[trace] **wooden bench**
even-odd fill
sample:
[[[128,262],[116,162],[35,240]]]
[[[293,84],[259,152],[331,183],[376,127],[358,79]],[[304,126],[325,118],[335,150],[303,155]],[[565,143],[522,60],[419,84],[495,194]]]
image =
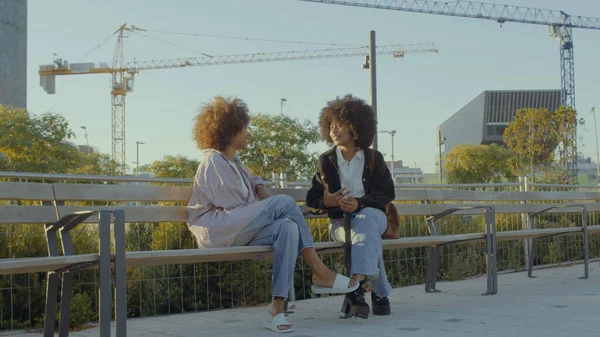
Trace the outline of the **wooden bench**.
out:
[[[45,336],[51,336],[53,332],[59,272],[63,275],[63,285],[59,335],[68,335],[70,288],[70,272],[84,268],[100,267],[100,330],[102,337],[110,334],[111,285],[110,266],[115,264],[115,322],[118,336],[126,336],[126,304],[125,271],[127,266],[142,266],[242,260],[266,257],[272,254],[270,247],[242,247],[131,252],[125,252],[125,223],[142,222],[187,222],[187,206],[162,205],[170,203],[187,204],[192,188],[188,186],[118,185],[72,184],[0,183],[0,200],[36,200],[37,206],[0,206],[0,223],[45,224],[49,250],[49,257],[0,260],[0,274],[48,272],[48,290],[46,309]],[[587,226],[587,211],[600,211],[599,193],[559,192],[505,192],[396,190],[397,202],[419,202],[414,204],[398,203],[396,207],[400,216],[425,216],[431,236],[405,237],[395,240],[384,240],[384,249],[430,247],[425,291],[434,291],[440,247],[447,244],[486,242],[487,274],[487,294],[497,294],[497,241],[541,238],[546,236],[583,234],[585,242],[585,278],[587,274],[588,255],[587,236],[589,232],[600,232],[600,226]],[[574,201],[591,200],[595,202],[577,205],[584,213],[582,227],[520,230],[496,233],[495,213],[527,213],[532,220],[534,215],[551,207],[562,207],[555,212],[576,212],[580,209],[556,203],[522,204],[499,204],[499,202],[542,202],[547,200]],[[441,235],[439,219],[451,214],[485,214],[486,229],[484,233],[476,233]],[[80,223],[99,223],[100,250],[97,254],[73,255],[69,230]],[[335,242],[320,242],[315,247],[319,253],[342,252],[342,244]],[[305,200],[306,190],[292,189],[272,189],[273,194],[288,194],[301,203]],[[108,202],[117,204],[113,206],[69,206],[73,202]],[[114,223],[114,254],[110,250],[110,223]],[[63,256],[59,256],[56,232],[63,238]],[[319,217],[307,213],[308,218]]]
[[[47,272],[47,284],[44,327],[44,337],[54,336],[54,331],[59,283],[59,274],[62,274],[61,308],[59,322],[59,336],[67,336],[69,331],[70,304],[72,295],[72,272],[93,267],[99,268],[101,281],[100,288],[100,320],[107,323],[110,330],[111,308],[111,275],[110,232],[111,214],[115,216],[114,223],[124,228],[124,216],[122,211],[85,211],[73,213],[62,213],[66,215],[61,217],[59,208],[55,199],[54,188],[53,184],[33,183],[0,183],[0,200],[9,200],[17,203],[26,202],[32,205],[22,205],[0,206],[0,224],[45,225],[45,234],[48,250],[48,257],[20,258],[0,260],[0,275],[42,272]],[[96,216],[99,224],[99,252],[95,254],[74,255],[73,246],[69,231],[90,216]],[[110,331],[105,326],[102,331],[110,336]],[[62,247],[59,247],[58,235],[60,235]]]

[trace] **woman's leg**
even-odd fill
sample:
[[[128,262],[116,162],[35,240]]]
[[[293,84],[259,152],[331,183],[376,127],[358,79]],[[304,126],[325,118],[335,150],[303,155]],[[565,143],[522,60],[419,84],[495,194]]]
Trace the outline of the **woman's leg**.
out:
[[[314,285],[328,287],[332,287],[336,278],[337,274],[328,268],[320,259],[314,248],[314,241],[310,229],[300,208],[297,204],[294,199],[286,195],[277,195],[268,199],[273,199],[263,213],[264,216],[258,217],[269,222],[273,219],[277,219],[286,218],[291,220],[297,224],[299,235],[299,244],[298,251],[303,257],[311,269],[312,275],[312,281]],[[348,287],[355,285],[352,280]]]
[[[248,225],[234,240],[234,245],[241,245],[260,246],[265,245],[273,247],[273,254],[272,301],[268,310],[270,315],[274,317],[279,314],[284,312],[284,302],[287,297],[290,288],[298,254],[299,238],[298,227],[296,223],[287,218],[281,218],[269,223],[259,217]],[[278,326],[279,330],[286,330],[292,328],[292,323]]]
[[[382,243],[381,234],[384,232],[387,225],[387,220],[383,212],[374,208],[365,208],[352,215],[351,225],[352,251],[352,274],[366,275],[371,276],[377,273],[379,257],[382,255]],[[333,222],[331,228],[331,234],[334,240],[340,242],[345,242],[345,234],[343,224],[343,219]]]
[[[313,284],[332,287],[336,274],[325,266],[318,257],[313,247],[314,243],[307,223],[298,206],[291,197],[284,195],[278,195],[263,201],[267,204],[262,214],[247,225],[236,237],[233,242],[232,246],[243,246],[248,245],[253,246],[266,245],[273,246],[274,254],[273,277],[273,301],[269,309],[270,314],[274,316],[279,313],[283,312],[284,301],[287,296],[292,280],[297,257],[299,251],[305,257],[313,273]]]
[[[388,296],[390,292],[390,288],[384,268],[382,256],[382,241],[381,236],[387,226],[387,220],[385,215],[382,211],[372,208],[365,208],[352,215],[351,224],[352,251],[351,258],[352,267],[351,273],[356,280],[362,284],[356,291],[346,294],[342,310],[347,317],[355,316],[367,319],[370,311],[364,295],[365,279],[368,275],[372,280],[372,294],[373,314],[380,315],[388,315],[390,311]],[[331,234],[334,240],[344,242],[345,238],[343,219],[334,221],[331,226]]]
[[[388,297],[391,290],[384,268],[382,252],[382,241],[381,236],[387,226],[387,220],[383,212],[374,208],[364,208],[353,216],[351,224],[352,231],[351,235],[352,241],[352,275],[354,275],[360,280],[364,279],[365,275],[373,280],[372,288],[379,296]],[[335,221],[331,227],[332,238],[337,241],[344,242],[345,238],[343,225],[343,221]]]

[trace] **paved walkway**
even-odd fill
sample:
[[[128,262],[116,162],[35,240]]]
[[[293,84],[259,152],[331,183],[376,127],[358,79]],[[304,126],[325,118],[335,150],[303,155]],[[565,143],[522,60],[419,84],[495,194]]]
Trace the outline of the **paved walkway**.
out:
[[[441,293],[425,294],[423,285],[394,289],[392,296],[392,316],[370,316],[368,320],[356,319],[343,320],[339,318],[342,296],[299,301],[295,303],[295,313],[288,317],[295,325],[297,331],[285,335],[290,337],[389,336],[416,337],[432,336],[449,337],[494,337],[498,336],[557,337],[600,337],[600,267],[597,262],[590,264],[590,278],[584,281],[578,278],[583,275],[583,265],[534,271],[537,279],[528,279],[526,273],[499,275],[499,293],[493,296],[482,296],[486,285],[484,277],[462,281],[437,283]],[[266,307],[259,307],[154,317],[128,320],[128,337],[227,336],[275,336],[276,334],[262,327],[262,320],[267,318]],[[69,336],[80,337],[99,336],[98,328],[91,328],[84,331],[74,332]],[[1,335],[25,337],[43,336],[39,333],[6,332]]]

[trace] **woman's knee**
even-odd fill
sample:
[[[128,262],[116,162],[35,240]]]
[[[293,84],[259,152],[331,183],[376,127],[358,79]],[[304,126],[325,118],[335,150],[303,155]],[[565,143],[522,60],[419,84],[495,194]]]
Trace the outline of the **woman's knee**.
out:
[[[354,220],[353,228],[355,232],[359,232],[367,234],[377,235],[381,235],[381,228],[385,229],[387,223],[387,219],[384,212],[380,210],[375,208],[368,207],[360,210],[360,211]]]
[[[288,213],[298,209],[298,206],[295,200],[291,197],[287,195],[276,195],[276,196],[271,197],[276,199],[274,201],[277,206],[276,207],[284,213]]]
[[[299,239],[299,232],[298,225],[293,221],[289,219],[287,219],[281,223],[281,227],[279,233],[279,237],[283,237],[291,241],[298,241]]]
[[[379,209],[371,207],[365,207],[358,212],[357,218],[361,218],[375,220],[381,218],[385,218],[385,213]]]

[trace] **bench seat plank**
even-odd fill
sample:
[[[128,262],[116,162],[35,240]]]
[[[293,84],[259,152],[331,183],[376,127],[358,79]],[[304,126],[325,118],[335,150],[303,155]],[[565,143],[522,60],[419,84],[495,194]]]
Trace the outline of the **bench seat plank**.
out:
[[[568,228],[553,228],[535,229],[531,229],[511,231],[497,232],[497,241],[504,241],[524,239],[532,239],[552,235],[579,234],[583,234],[583,227],[570,227]]]
[[[256,259],[272,256],[272,251],[270,246],[245,246],[241,247],[212,248],[204,249],[164,250],[156,251],[126,252],[126,262],[128,267],[137,266],[144,266],[178,264],[198,263],[224,261],[232,261]],[[401,238],[396,240],[383,240],[383,249],[406,248],[433,246],[443,244],[465,241],[484,241],[484,234],[462,234],[458,235],[446,235],[434,236]],[[336,242],[323,242],[314,244],[318,253],[326,253],[343,252],[343,247],[342,243]]]
[[[19,274],[54,271],[63,268],[76,264],[85,263],[94,263],[99,261],[99,254],[82,254],[82,255],[47,257],[24,258],[6,259],[0,259],[0,275]]]

